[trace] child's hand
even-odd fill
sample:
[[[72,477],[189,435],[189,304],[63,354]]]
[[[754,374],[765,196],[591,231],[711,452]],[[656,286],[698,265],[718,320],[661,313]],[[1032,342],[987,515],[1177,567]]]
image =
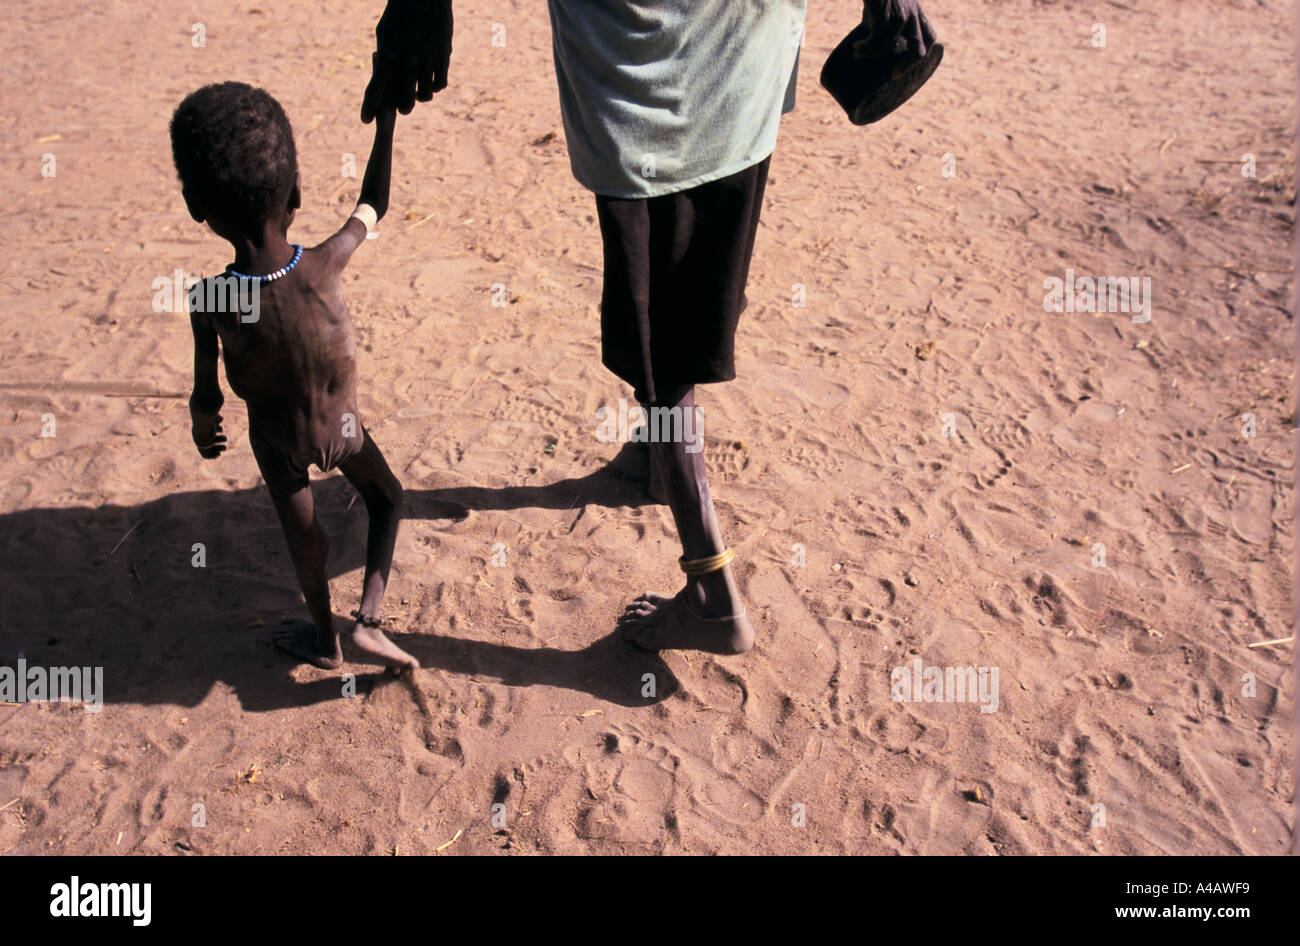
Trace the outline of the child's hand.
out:
[[[208,459],[216,459],[226,448],[227,439],[221,431],[221,423],[222,419],[220,414],[199,416],[192,414],[192,437],[201,457]]]

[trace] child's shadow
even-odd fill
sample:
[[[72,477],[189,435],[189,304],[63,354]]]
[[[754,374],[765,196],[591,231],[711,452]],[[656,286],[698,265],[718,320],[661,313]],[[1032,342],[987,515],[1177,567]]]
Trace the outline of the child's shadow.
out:
[[[135,506],[73,506],[22,510],[0,516],[0,662],[12,666],[21,655],[31,667],[103,667],[103,702],[197,705],[218,682],[233,689],[247,712],[313,704],[343,695],[339,674],[300,684],[288,674],[294,662],[274,649],[269,639],[280,614],[303,614],[296,581],[272,505],[260,484],[255,489],[181,492]],[[665,663],[609,634],[577,651],[521,647],[432,634],[392,633],[395,641],[412,652],[426,669],[493,677],[510,686],[548,685],[577,690],[620,705],[647,706],[674,692],[679,684]],[[540,486],[406,490],[405,517],[439,519],[472,511],[530,507],[566,509],[583,505],[636,506],[646,504],[644,455],[628,444],[607,466],[587,476]],[[320,517],[330,534],[341,535],[345,523],[366,514],[351,488],[340,475],[313,484]],[[335,541],[328,568],[330,578],[363,567],[364,543]],[[359,670],[345,644],[346,672]],[[653,675],[653,697],[641,695],[649,690],[646,674]]]

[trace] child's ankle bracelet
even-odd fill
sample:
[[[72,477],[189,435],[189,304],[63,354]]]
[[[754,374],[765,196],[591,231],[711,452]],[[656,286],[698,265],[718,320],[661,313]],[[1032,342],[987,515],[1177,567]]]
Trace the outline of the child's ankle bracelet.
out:
[[[358,608],[350,613],[355,618],[358,624],[368,627],[378,628],[382,625],[379,617],[362,614]]]

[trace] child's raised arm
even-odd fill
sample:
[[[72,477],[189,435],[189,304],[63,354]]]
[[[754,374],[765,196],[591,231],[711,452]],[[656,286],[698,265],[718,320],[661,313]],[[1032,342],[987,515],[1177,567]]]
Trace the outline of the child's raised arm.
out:
[[[330,241],[341,263],[346,261],[360,244],[377,221],[386,215],[389,200],[393,135],[396,112],[390,107],[377,115],[374,143],[362,181],[357,208],[342,228]]]
[[[226,448],[226,437],[222,434],[220,409],[225,401],[219,385],[217,361],[219,352],[217,332],[211,325],[205,313],[192,311],[190,317],[195,346],[194,365],[194,386],[189,402],[192,424],[192,437],[201,456],[207,459],[217,458]]]
[[[387,212],[390,193],[390,182],[393,136],[396,111],[391,107],[386,109],[377,116],[374,142],[362,182],[358,205],[368,204],[374,208],[377,219],[382,219]]]

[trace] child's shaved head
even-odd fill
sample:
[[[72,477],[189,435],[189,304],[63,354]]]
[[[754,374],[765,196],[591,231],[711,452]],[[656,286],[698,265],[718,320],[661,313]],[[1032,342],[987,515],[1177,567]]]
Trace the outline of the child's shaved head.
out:
[[[186,97],[174,112],[170,128],[174,160],[182,185],[207,212],[218,212],[226,219],[252,228],[284,208],[297,174],[296,155],[290,123],[280,104],[265,91],[243,83],[227,82],[205,86]]]

